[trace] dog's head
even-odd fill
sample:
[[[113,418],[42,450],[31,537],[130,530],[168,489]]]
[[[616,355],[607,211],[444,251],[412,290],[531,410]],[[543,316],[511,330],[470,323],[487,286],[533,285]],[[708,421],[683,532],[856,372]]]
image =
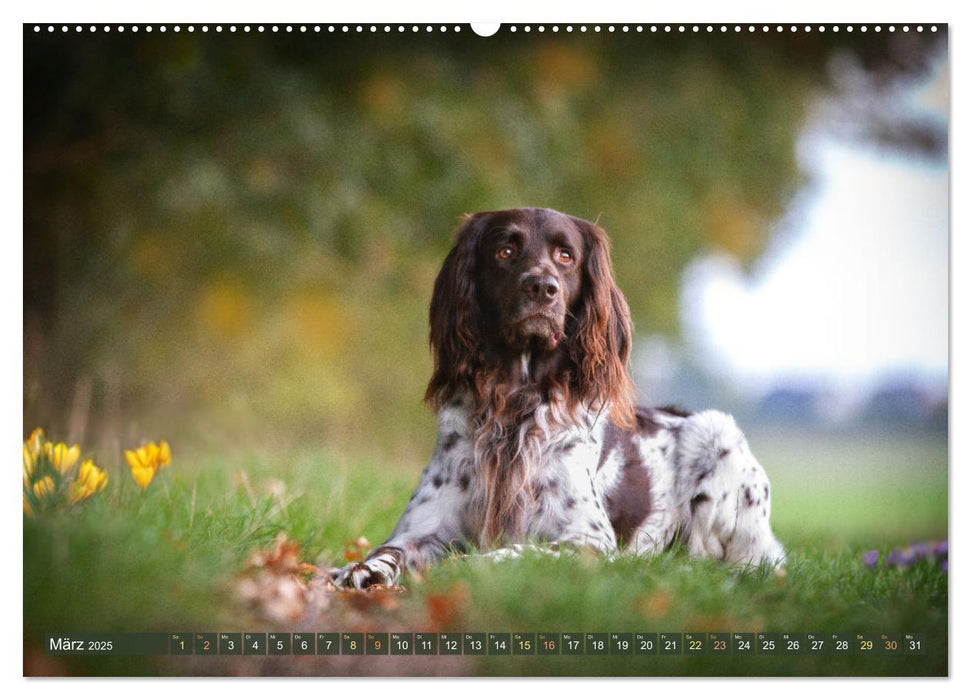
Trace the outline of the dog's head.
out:
[[[525,208],[475,214],[465,218],[436,281],[430,313],[430,340],[436,367],[425,398],[437,406],[464,390],[478,391],[484,378],[504,371],[517,372],[524,357],[544,374],[530,381],[552,383],[573,409],[580,404],[596,409],[607,405],[615,421],[629,426],[633,413],[632,383],[626,368],[630,352],[631,326],[627,304],[613,280],[607,236],[598,225],[548,209]]]
[[[488,224],[480,235],[475,262],[475,284],[485,334],[498,349],[517,353],[552,351],[564,339],[568,316],[576,307],[581,292],[583,272],[584,236],[579,225],[568,217],[559,213],[518,209],[483,216]]]

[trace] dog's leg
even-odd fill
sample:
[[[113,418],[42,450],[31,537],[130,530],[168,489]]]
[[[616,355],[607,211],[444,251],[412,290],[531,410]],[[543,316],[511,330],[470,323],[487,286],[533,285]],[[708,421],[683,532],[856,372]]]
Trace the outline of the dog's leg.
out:
[[[635,527],[626,544],[626,549],[640,555],[650,557],[665,551],[676,537],[678,522],[678,513],[675,489],[675,471],[668,462],[661,463],[655,460],[651,474],[650,490],[637,496],[646,500],[648,513],[646,519]]]
[[[681,427],[678,440],[676,487],[682,536],[692,556],[708,556],[743,565],[756,565],[763,561],[779,568],[785,561],[785,552],[770,528],[770,488],[766,473],[752,454],[744,436],[730,416],[716,411],[706,411],[687,418]]]
[[[437,449],[430,462],[423,472],[416,489],[390,537],[380,546],[374,549],[364,561],[350,564],[330,572],[336,585],[340,587],[363,589],[376,584],[391,585],[398,583],[404,571],[410,568],[422,568],[445,556],[450,551],[463,551],[466,545],[462,535],[463,517],[468,508],[471,478],[471,461],[451,456],[457,451],[450,449],[457,443],[450,423],[445,423],[445,429],[441,430]]]

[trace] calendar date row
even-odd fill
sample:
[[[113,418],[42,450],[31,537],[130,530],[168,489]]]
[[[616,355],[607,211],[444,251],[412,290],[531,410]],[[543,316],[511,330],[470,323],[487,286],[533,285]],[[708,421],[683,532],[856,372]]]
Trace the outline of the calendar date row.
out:
[[[926,635],[919,633],[845,633],[654,632],[304,632],[214,632],[194,633],[95,635],[47,635],[47,653],[54,655],[115,655],[119,654],[180,655],[351,655],[374,656],[406,655],[527,656],[601,655],[713,656],[740,655],[768,656],[787,655],[920,655],[928,653]]]

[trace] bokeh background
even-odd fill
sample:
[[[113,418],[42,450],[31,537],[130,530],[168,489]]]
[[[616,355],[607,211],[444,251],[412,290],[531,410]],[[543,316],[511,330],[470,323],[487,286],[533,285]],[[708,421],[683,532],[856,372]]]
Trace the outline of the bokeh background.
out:
[[[25,27],[24,433],[36,426],[98,452],[99,463],[122,464],[121,449],[164,436],[179,450],[283,450],[318,447],[389,457],[411,469],[429,454],[434,420],[419,403],[431,368],[427,347],[427,309],[434,279],[462,213],[524,205],[553,207],[600,223],[612,237],[616,275],[631,305],[638,334],[634,368],[644,401],[729,409],[752,431],[813,445],[817,435],[838,433],[866,452],[864,436],[904,433],[935,448],[937,474],[946,484],[948,63],[946,28],[889,32],[708,32],[509,31],[484,39],[469,31],[392,32],[220,33],[39,33]]]

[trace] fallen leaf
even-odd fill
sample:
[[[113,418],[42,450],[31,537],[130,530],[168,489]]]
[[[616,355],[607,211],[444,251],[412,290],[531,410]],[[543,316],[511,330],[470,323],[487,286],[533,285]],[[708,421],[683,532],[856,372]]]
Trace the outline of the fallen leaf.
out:
[[[658,591],[642,601],[639,606],[640,610],[646,617],[653,618],[661,618],[667,613],[673,603],[673,597],[664,591]]]
[[[344,554],[347,562],[356,562],[363,561],[368,553],[371,549],[371,545],[365,537],[361,536],[355,541],[349,541],[345,543]]]
[[[311,566],[302,564],[299,560],[299,545],[288,538],[285,532],[280,532],[275,539],[273,549],[267,552],[255,550],[247,560],[246,565],[252,568],[265,569],[277,573],[298,573],[302,567]]]
[[[327,606],[315,587],[313,596],[306,580],[308,576],[320,573],[314,565],[300,561],[298,544],[287,537],[286,533],[282,532],[277,536],[271,549],[267,551],[255,550],[243,564],[247,570],[235,583],[236,596],[258,616],[272,622],[293,622],[302,616],[310,599],[323,607]]]
[[[397,594],[404,591],[404,587],[396,586],[387,586],[380,584],[376,584],[364,590],[347,590],[341,592],[341,598],[349,603],[358,611],[366,612],[374,608],[378,608],[388,611],[396,610],[400,606],[399,599]]]
[[[436,629],[445,629],[454,627],[463,619],[469,600],[468,588],[462,583],[458,583],[449,590],[443,593],[430,594],[426,599],[426,604],[431,625]]]
[[[236,596],[252,609],[257,616],[270,622],[279,623],[293,622],[300,618],[304,611],[307,603],[307,591],[305,586],[293,576],[283,576],[262,572],[256,578],[241,578],[236,583]]]

